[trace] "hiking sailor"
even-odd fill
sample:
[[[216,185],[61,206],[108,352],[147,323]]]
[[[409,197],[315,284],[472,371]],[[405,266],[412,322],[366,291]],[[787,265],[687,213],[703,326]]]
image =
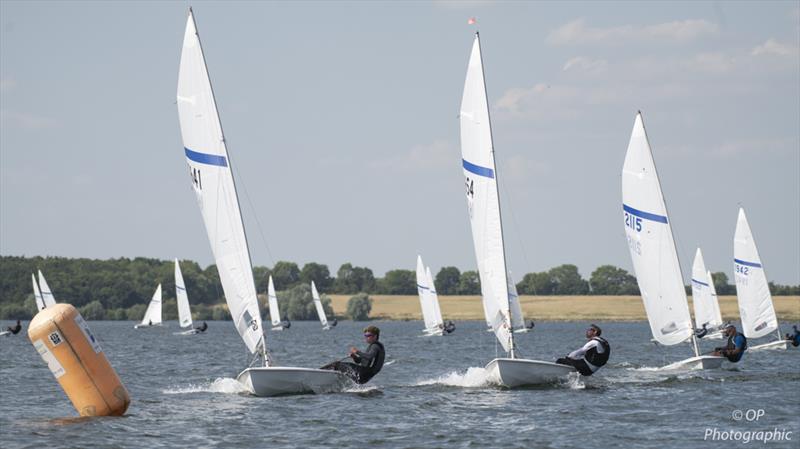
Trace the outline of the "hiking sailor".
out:
[[[747,338],[742,334],[737,332],[736,327],[732,324],[728,323],[723,328],[724,335],[728,337],[727,346],[715,348],[713,355],[726,357],[730,362],[735,363],[739,362],[747,348]]]
[[[589,341],[582,347],[570,353],[567,357],[556,360],[556,363],[575,367],[580,374],[586,376],[590,376],[600,368],[606,364],[610,355],[610,345],[604,338],[600,337],[602,330],[597,326],[593,324],[586,330],[586,337]]]
[[[367,382],[381,370],[385,359],[385,350],[383,344],[378,341],[380,333],[380,329],[375,326],[368,326],[364,331],[364,336],[368,345],[367,349],[363,352],[358,350],[354,347],[351,348],[349,356],[356,363],[337,361],[322,367],[321,369],[335,370],[343,373],[359,384],[363,384]]]

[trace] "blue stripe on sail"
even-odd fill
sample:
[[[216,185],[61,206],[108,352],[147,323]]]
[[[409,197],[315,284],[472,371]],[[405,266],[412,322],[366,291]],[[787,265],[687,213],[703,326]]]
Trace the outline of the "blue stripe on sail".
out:
[[[693,278],[691,280],[696,283],[707,287],[709,286],[708,284],[701,281],[697,280]]]
[[[759,263],[745,261],[738,259],[735,258],[734,261],[739,264],[741,265],[750,266],[748,267],[762,268],[762,265]]]
[[[204,153],[196,152],[185,147],[185,153],[187,158],[193,161],[204,164],[225,167],[228,165],[227,160],[225,156],[221,156]]]
[[[184,291],[187,290],[184,287],[176,286],[176,290],[177,289]]]
[[[667,217],[638,210],[627,205],[623,204],[624,211],[636,216],[649,220],[666,224],[668,223]]]
[[[475,174],[481,176],[489,178],[494,178],[494,171],[489,168],[476,165],[471,163],[464,159],[462,159],[463,168],[470,172]]]
[[[427,290],[429,288],[418,284],[417,285],[418,288]]]

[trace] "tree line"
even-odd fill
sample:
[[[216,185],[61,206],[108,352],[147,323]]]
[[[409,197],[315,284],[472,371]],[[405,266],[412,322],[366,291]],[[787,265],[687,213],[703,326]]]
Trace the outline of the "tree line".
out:
[[[80,258],[0,256],[0,319],[29,310],[25,315],[35,312],[30,275],[38,270],[42,271],[57,300],[69,302],[78,308],[94,304],[87,312],[103,312],[105,319],[140,319],[158,283],[162,285],[165,318],[178,315],[175,303],[174,262],[148,258],[124,258],[101,260]],[[354,295],[358,293],[394,295],[415,295],[417,291],[415,271],[402,269],[388,271],[383,278],[376,278],[371,269],[346,263],[341,265],[333,277],[327,265],[310,262],[300,268],[295,262],[279,261],[271,268],[260,266],[252,268],[258,294],[265,298],[268,278],[272,275],[280,299],[298,286],[308,286],[313,279],[320,293]],[[609,265],[600,266],[591,273],[588,280],[583,278],[575,265],[565,264],[543,272],[525,274],[516,284],[519,295],[639,295],[635,277],[623,269]],[[202,269],[195,261],[183,260],[180,264],[194,314],[202,319],[225,319],[227,311],[217,306],[225,300],[215,264]],[[443,295],[480,295],[480,280],[477,271],[461,271],[454,266],[440,268],[434,281],[437,292]],[[712,274],[717,293],[721,295],[735,294],[735,286],[731,285],[725,272]],[[800,287],[769,284],[773,295],[800,295]],[[306,313],[290,312],[289,319],[305,319]],[[296,310],[307,309],[310,313],[314,307],[304,302]]]

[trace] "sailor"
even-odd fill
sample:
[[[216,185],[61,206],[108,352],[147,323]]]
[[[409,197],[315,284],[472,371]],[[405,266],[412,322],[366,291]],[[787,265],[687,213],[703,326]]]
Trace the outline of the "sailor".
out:
[[[707,335],[708,331],[707,327],[707,323],[704,323],[701,329],[695,329],[695,336],[698,338],[702,338]]]
[[[793,325],[793,329],[794,333],[792,334],[787,333],[784,338],[789,341],[792,345],[792,346],[796,347],[800,346],[800,329],[799,331],[797,325]]]
[[[7,327],[7,331],[8,331],[15,335],[19,333],[22,327],[19,319],[16,321],[16,325],[12,327],[11,326]]]
[[[444,331],[449,334],[450,333],[452,333],[455,329],[455,325],[452,320],[448,320],[447,324],[444,327]]]
[[[726,357],[730,362],[735,363],[739,362],[747,348],[747,338],[742,334],[737,332],[736,327],[732,324],[728,323],[723,328],[724,335],[728,337],[727,346],[715,348],[713,355]]]
[[[281,324],[283,328],[288,329],[291,327],[291,323],[289,319],[287,317]]]
[[[202,333],[206,331],[208,327],[207,323],[204,321],[203,321],[201,326],[196,327],[195,329]]]
[[[575,367],[578,372],[585,376],[590,376],[600,368],[606,364],[610,355],[610,345],[604,338],[600,337],[602,330],[593,323],[586,331],[586,337],[588,341],[584,346],[568,354],[567,357],[556,360],[556,363]]]
[[[533,320],[531,320],[527,326],[526,324],[526,328],[529,329],[533,329],[535,326],[535,324]]]
[[[338,325],[338,320],[334,318],[332,322],[329,322],[329,326],[332,327],[336,327],[337,323]]]
[[[338,371],[343,373],[355,382],[359,384],[363,384],[367,382],[381,370],[385,359],[385,350],[383,344],[378,341],[380,334],[380,330],[375,326],[368,326],[364,331],[364,336],[368,345],[367,349],[363,352],[351,346],[349,357],[356,363],[337,361],[320,368]]]
[[[153,326],[152,320],[149,320],[148,322],[148,326]]]

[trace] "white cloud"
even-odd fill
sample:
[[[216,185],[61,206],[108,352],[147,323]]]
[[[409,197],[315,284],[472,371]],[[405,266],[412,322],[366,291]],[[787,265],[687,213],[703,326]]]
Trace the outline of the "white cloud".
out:
[[[798,47],[787,44],[780,43],[774,39],[770,38],[765,43],[755,47],[751,52],[751,55],[756,56],[766,55],[783,56],[800,56],[800,50]]]
[[[13,128],[32,129],[44,129],[56,127],[58,124],[57,120],[28,113],[5,110],[0,110],[0,123]]]
[[[557,45],[594,44],[617,44],[629,41],[672,41],[685,42],[709,35],[716,35],[719,31],[718,25],[703,19],[690,19],[645,26],[625,25],[613,27],[595,27],[587,26],[585,19],[579,18],[566,24],[549,33],[547,37],[547,43]]]
[[[563,66],[562,71],[598,72],[603,72],[607,70],[608,66],[607,61],[602,59],[594,60],[580,56],[569,59]]]

